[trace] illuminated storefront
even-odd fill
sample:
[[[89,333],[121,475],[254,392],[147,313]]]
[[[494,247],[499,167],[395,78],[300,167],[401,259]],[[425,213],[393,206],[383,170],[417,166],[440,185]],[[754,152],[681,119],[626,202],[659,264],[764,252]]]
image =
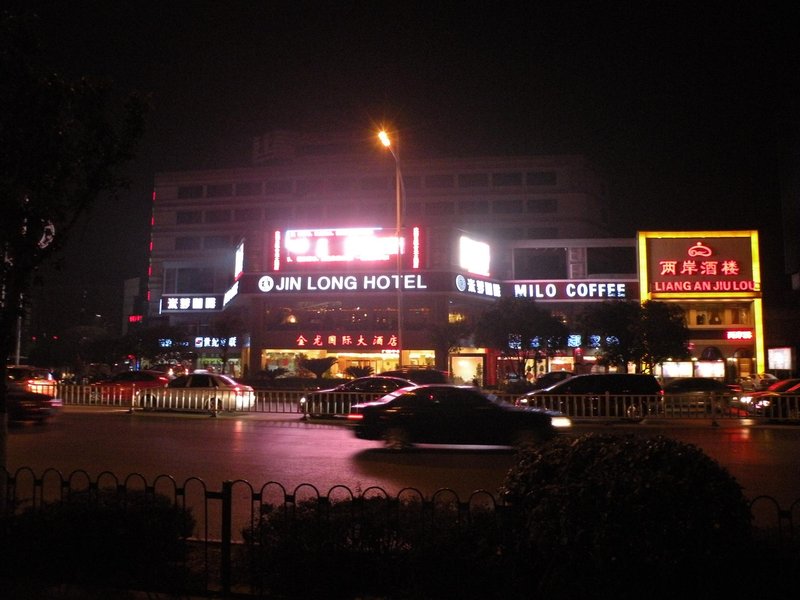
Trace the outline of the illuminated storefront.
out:
[[[456,230],[450,230],[450,269],[430,268],[422,229],[411,226],[399,241],[395,233],[379,228],[348,228],[274,231],[264,240],[244,241],[263,249],[252,262],[269,267],[264,271],[255,271],[247,259],[248,253],[238,247],[234,283],[223,299],[225,309],[246,311],[249,331],[247,348],[243,349],[243,360],[253,372],[281,368],[296,372],[300,358],[338,358],[330,373],[343,376],[348,367],[371,367],[375,373],[406,366],[431,367],[451,371],[458,380],[470,381],[484,370],[484,350],[466,348],[457,362],[451,363],[449,348],[441,332],[447,323],[475,314],[501,295],[501,283],[490,278],[490,246]],[[397,319],[400,306],[404,312],[402,320]],[[398,325],[402,323],[402,348]]]
[[[758,240],[758,231],[639,232],[638,238],[641,301],[652,300],[680,303],[686,314],[690,335],[692,361],[668,363],[663,366],[663,377],[692,376],[707,376],[730,381],[766,371],[762,316],[762,300]]]

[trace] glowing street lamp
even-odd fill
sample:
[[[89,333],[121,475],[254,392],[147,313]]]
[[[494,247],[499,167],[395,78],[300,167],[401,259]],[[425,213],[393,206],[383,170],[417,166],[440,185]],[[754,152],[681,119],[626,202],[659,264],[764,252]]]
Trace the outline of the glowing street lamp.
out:
[[[395,139],[394,146],[386,130],[381,130],[378,135],[380,141],[391,153],[395,161],[396,171],[395,175],[396,191],[396,221],[397,259],[396,263],[397,277],[397,335],[398,367],[402,367],[403,333],[403,309],[402,286],[402,252],[403,248],[402,229],[403,192],[402,177],[397,139]]]

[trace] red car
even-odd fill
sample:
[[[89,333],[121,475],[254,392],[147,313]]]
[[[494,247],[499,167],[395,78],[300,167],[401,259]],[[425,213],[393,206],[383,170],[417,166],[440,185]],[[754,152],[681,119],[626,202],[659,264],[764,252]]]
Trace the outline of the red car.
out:
[[[90,401],[94,403],[130,403],[138,390],[149,388],[164,388],[172,379],[163,372],[157,371],[141,370],[139,371],[126,371],[117,374],[105,381],[91,384]]]

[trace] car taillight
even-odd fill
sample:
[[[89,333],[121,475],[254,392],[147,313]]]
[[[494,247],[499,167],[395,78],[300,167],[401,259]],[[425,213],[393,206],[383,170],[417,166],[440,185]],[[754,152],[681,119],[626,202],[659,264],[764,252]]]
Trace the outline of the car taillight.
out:
[[[347,419],[349,420],[356,421],[363,420],[363,414],[359,413],[352,413],[347,415]]]

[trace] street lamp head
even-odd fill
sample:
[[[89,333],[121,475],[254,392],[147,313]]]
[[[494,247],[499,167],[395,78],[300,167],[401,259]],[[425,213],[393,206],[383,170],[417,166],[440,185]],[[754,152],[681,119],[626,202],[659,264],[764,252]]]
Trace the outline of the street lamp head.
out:
[[[391,147],[391,141],[388,134],[385,130],[381,130],[378,134],[378,136],[381,142],[384,146],[388,148]]]

